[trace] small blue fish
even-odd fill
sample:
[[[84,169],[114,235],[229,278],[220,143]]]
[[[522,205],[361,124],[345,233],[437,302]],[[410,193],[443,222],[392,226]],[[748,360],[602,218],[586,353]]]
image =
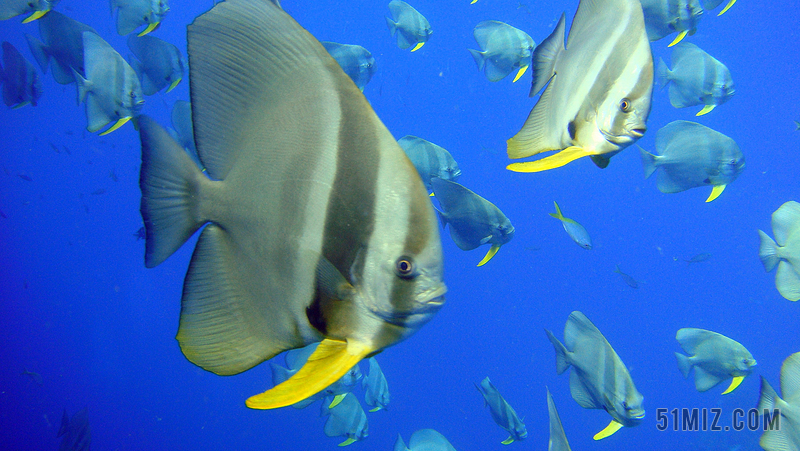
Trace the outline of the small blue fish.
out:
[[[328,407],[326,402],[323,403],[321,410],[321,416],[329,415],[324,428],[325,434],[330,437],[348,437],[345,441],[339,444],[340,447],[345,446],[364,439],[368,436],[368,421],[365,413],[355,395],[351,393],[347,393],[343,398],[341,402],[332,407]]]
[[[592,248],[591,238],[590,238],[588,233],[583,226],[572,219],[564,217],[556,201],[554,201],[556,213],[550,213],[551,216],[561,221],[564,229],[575,243],[587,250]]]
[[[639,288],[639,283],[631,276],[621,271],[618,265],[616,265],[615,270],[614,272],[619,274],[620,276],[626,284],[632,288],[637,289]]]
[[[432,429],[422,429],[414,432],[410,439],[408,449],[399,434],[394,446],[393,451],[457,451],[442,434]]]
[[[687,260],[683,260],[689,264],[703,262],[704,262],[708,260],[713,256],[709,253],[701,253],[694,256]]]
[[[527,438],[527,431],[524,423],[519,418],[515,411],[502,396],[487,376],[478,386],[476,383],[476,387],[482,395],[484,399],[484,404],[489,406],[490,412],[493,419],[499,426],[509,432],[509,437],[500,443],[506,445]]]
[[[29,103],[35,107],[42,93],[42,85],[38,74],[34,66],[24,58],[12,44],[4,41],[2,44],[3,54],[3,66],[0,71],[0,79],[3,85],[3,98],[4,102],[8,107],[19,108]]]
[[[363,47],[358,45],[352,45],[323,41],[321,43],[332,57],[337,61],[342,69],[353,81],[362,92],[373,76],[376,71],[376,63],[374,58],[370,52]]]
[[[146,25],[145,29],[137,35],[141,37],[155,30],[160,24],[169,10],[168,0],[110,0],[111,10],[118,9],[117,24],[117,30],[120,35],[127,35],[133,32],[141,26]]]
[[[144,95],[153,95],[166,87],[168,92],[174,89],[181,81],[185,72],[185,65],[179,50],[175,45],[150,35],[138,37],[131,34],[127,41],[128,46],[138,60],[131,63],[140,78]]]
[[[366,404],[373,407],[369,412],[373,412],[386,408],[390,401],[390,395],[387,381],[377,361],[374,357],[369,357],[369,372],[366,378],[362,379],[362,387],[365,391],[364,400]]]
[[[392,36],[396,37],[398,47],[402,49],[406,49],[413,46],[411,52],[419,50],[428,40],[432,32],[430,25],[426,18],[415,9],[407,3],[401,0],[391,0],[388,6],[392,14],[394,20],[387,17],[386,22]]]
[[[449,152],[445,149],[427,140],[411,135],[407,135],[398,140],[398,143],[403,149],[417,170],[428,191],[432,191],[431,183],[431,179],[437,177],[444,180],[456,182],[462,173],[457,163]]]

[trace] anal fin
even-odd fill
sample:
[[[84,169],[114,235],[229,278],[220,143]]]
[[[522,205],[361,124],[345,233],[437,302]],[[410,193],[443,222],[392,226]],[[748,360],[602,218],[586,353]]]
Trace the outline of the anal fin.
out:
[[[516,172],[539,172],[560,167],[565,165],[577,159],[587,156],[594,155],[594,153],[587,151],[580,147],[574,146],[566,148],[555,154],[542,159],[528,162],[518,163],[513,163],[507,166],[507,169]]]
[[[610,436],[617,432],[617,431],[623,427],[623,425],[615,420],[613,419],[608,425],[608,426],[593,436],[593,439],[597,441]]]

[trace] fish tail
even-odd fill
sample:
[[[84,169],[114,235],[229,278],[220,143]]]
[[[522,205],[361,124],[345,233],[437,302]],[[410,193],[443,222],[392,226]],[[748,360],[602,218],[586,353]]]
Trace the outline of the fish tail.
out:
[[[759,231],[760,241],[759,256],[766,272],[770,272],[776,267],[780,260],[777,254],[777,244],[767,234],[760,230]]]
[[[555,73],[555,66],[559,56],[564,51],[565,21],[565,16],[563,13],[554,31],[542,42],[535,48],[532,59],[531,68],[533,80],[532,87],[529,95],[532,96],[540,91]]]
[[[468,49],[468,50],[472,56],[477,66],[479,71],[483,71],[485,66],[485,59],[483,53],[477,50],[472,49]]]
[[[568,358],[568,352],[565,346],[553,335],[551,331],[545,330],[546,334],[553,345],[556,353],[556,364],[557,374],[562,374],[570,365]]]
[[[664,89],[670,81],[670,76],[669,78],[671,72],[666,64],[662,58],[659,58],[657,65],[655,77],[655,86],[660,90]]]
[[[273,385],[277,385],[287,380],[296,372],[286,368],[273,362],[270,362],[270,366],[272,375]]]
[[[203,182],[210,183],[179,144],[163,128],[150,118],[141,115],[139,122],[139,128],[142,147],[142,161],[140,177],[140,186],[142,193],[140,210],[144,221],[146,233],[146,244],[145,265],[149,268],[157,266],[173,253],[196,231],[207,221],[197,215],[200,188]]]
[[[675,352],[676,357],[678,366],[680,370],[684,377],[684,378],[688,378],[689,373],[693,365],[687,356],[679,353]]]
[[[556,209],[556,213],[549,213],[549,215],[557,219],[562,221],[565,219],[556,201],[554,201],[555,209]]]
[[[385,17],[388,29],[389,29],[391,35],[394,36],[396,33],[397,27],[397,23],[395,22],[391,19],[387,17]]]
[[[46,50],[44,43],[40,41],[33,36],[29,34],[25,34],[31,52],[42,70],[46,75],[49,62],[49,56]]]
[[[645,178],[649,178],[653,174],[657,168],[656,161],[657,163],[657,156],[646,151],[640,146],[638,146],[640,151],[641,160],[643,165],[644,173]]]

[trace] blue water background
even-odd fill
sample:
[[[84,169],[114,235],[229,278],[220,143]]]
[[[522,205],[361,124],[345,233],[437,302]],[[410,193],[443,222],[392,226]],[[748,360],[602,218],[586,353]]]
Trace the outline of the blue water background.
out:
[[[478,71],[466,48],[477,48],[471,30],[480,21],[494,18],[525,30],[538,44],[550,33],[562,11],[572,18],[578,1],[490,0],[412,1],[429,20],[435,33],[422,49],[413,53],[397,48],[384,22],[386,2],[285,0],[284,8],[319,39],[364,45],[377,59],[378,73],[363,92],[395,138],[413,133],[449,149],[463,169],[462,183],[499,206],[516,226],[516,236],[485,267],[475,267],[486,249],[462,252],[443,231],[448,291],[446,307],[416,335],[378,355],[393,397],[388,411],[369,413],[369,437],[349,449],[390,450],[399,432],[406,441],[417,428],[436,428],[459,450],[546,449],[548,432],[545,386],[552,392],[573,450],[758,449],[758,432],[659,432],[656,428],[656,408],[721,407],[725,427],[734,408],[751,409],[757,404],[760,374],[777,387],[781,361],[799,348],[800,305],[783,299],[759,261],[757,228],[771,233],[770,214],[800,193],[800,136],[792,121],[800,118],[797,78],[799,17],[795,0],[741,1],[721,17],[706,13],[696,35],[687,38],[727,65],[736,83],[736,96],[708,115],[695,119],[697,108],[673,109],[665,92],[655,92],[646,135],[638,143],[652,152],[656,130],[676,119],[694,120],[735,138],[746,157],[746,170],[715,202],[705,204],[708,188],[663,195],[643,174],[637,148],[628,148],[601,171],[586,158],[538,175],[507,172],[504,141],[516,133],[536,100],[528,97],[530,77],[491,83]],[[77,107],[75,85],[57,85],[48,72],[39,106],[1,110],[0,240],[0,448],[11,450],[55,450],[61,413],[88,407],[95,450],[285,450],[334,449],[344,439],[325,437],[318,403],[303,410],[256,411],[245,408],[243,400],[272,386],[267,363],[237,376],[220,377],[199,368],[184,359],[176,340],[182,282],[194,244],[194,238],[159,267],[147,270],[143,263],[144,242],[132,235],[140,228],[138,175],[140,160],[138,135],[130,124],[104,138],[87,132],[83,105]],[[553,349],[542,330],[548,328],[561,338],[566,317],[574,310],[584,311],[614,346],[645,398],[646,420],[597,443],[591,437],[611,419],[605,412],[580,408],[570,397],[567,374],[556,376]],[[759,361],[755,371],[733,394],[721,396],[723,385],[701,394],[677,370],[673,352],[681,350],[673,337],[680,327],[705,327],[741,341]],[[508,435],[493,423],[474,384],[488,375],[527,424],[529,439],[506,447],[499,443]],[[94,28],[124,56],[130,54],[105,2],[62,1],[56,9]],[[172,0],[170,14],[154,35],[186,49],[185,26],[213,3]],[[595,248],[587,251],[572,243],[558,222],[549,216],[554,202],[590,232]],[[186,81],[172,92],[149,97],[143,111],[167,126],[173,101],[190,98]],[[37,24],[22,25],[19,18],[0,23],[0,35],[33,62],[23,33],[39,34]],[[629,288],[613,270],[616,265],[639,281],[639,289]],[[654,56],[668,57],[669,38],[653,43]],[[689,265],[682,260],[704,251],[712,254],[710,261]],[[21,374],[24,368],[41,374],[43,385]]]

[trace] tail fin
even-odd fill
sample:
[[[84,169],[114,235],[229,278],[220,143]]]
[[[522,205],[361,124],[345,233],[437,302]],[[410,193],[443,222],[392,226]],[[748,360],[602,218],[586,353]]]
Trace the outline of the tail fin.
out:
[[[759,258],[760,258],[766,272],[772,271],[779,262],[780,260],[777,254],[777,244],[767,234],[760,230],[758,230],[760,238]]]
[[[549,215],[557,219],[562,221],[565,219],[556,201],[554,201],[555,209],[556,209],[556,213],[549,213]]]
[[[397,27],[397,23],[395,22],[391,19],[387,17],[385,17],[388,29],[389,29],[391,35],[394,36],[396,33]]]
[[[533,81],[531,90],[528,96],[532,96],[539,92],[552,77],[555,72],[555,66],[559,56],[565,49],[564,45],[565,29],[565,16],[563,13],[553,32],[542,42],[535,49],[532,58],[531,68]]]
[[[37,39],[33,36],[29,34],[25,34],[31,53],[33,54],[34,58],[42,69],[42,73],[46,74],[47,72],[49,60],[49,56],[46,52],[45,48],[45,44]]]
[[[562,374],[570,365],[567,354],[569,352],[561,342],[553,335],[551,331],[545,330],[546,334],[553,345],[555,349],[556,355],[556,364],[557,374]]]
[[[477,66],[479,71],[483,71],[485,66],[485,59],[483,53],[477,50],[472,49],[468,49],[468,50],[472,56]]]
[[[656,69],[655,80],[655,87],[660,90],[666,87],[670,80],[670,76],[671,72],[666,64],[661,57],[659,58]]]
[[[638,146],[640,151],[641,159],[643,165],[644,173],[645,178],[649,178],[653,174],[657,168],[656,164],[657,156],[646,151],[640,146]]]
[[[677,363],[680,370],[684,377],[684,378],[688,378],[689,372],[691,371],[692,365],[687,356],[676,352],[675,355],[677,359]]]

